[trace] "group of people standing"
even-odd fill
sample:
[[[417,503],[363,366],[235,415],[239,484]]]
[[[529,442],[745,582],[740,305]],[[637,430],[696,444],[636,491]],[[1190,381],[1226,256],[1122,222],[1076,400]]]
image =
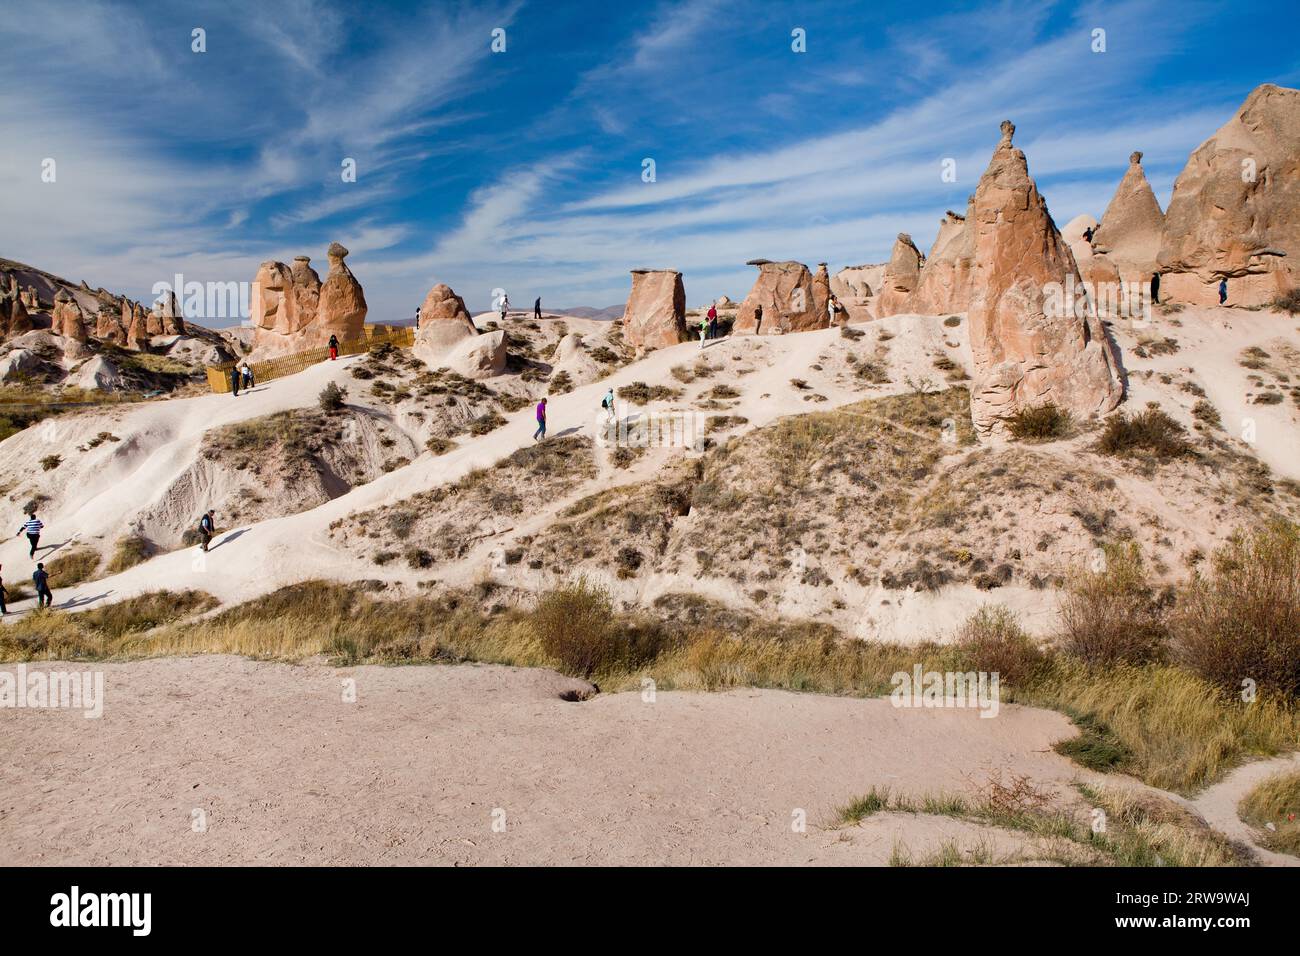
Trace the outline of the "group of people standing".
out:
[[[38,607],[45,608],[52,605],[52,592],[49,586],[49,576],[43,562],[38,562],[32,576],[38,600]],[[18,535],[26,534],[30,545],[29,557],[33,558],[39,547],[39,541],[44,525],[33,511],[18,529]],[[2,575],[0,575],[0,614],[7,614],[7,592],[4,586]]]

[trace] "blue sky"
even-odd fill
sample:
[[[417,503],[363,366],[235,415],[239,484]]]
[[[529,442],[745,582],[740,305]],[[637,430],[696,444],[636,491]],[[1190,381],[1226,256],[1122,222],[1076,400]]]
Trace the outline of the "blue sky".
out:
[[[1300,29],[1273,3],[796,3],[707,0],[367,4],[223,1],[218,3],[10,2],[0,23],[0,255],[148,300],[152,284],[181,271],[189,281],[251,281],[260,261],[308,254],[323,275],[328,242],[343,241],[376,321],[410,317],[430,286],[446,281],[478,311],[501,286],[516,304],[608,306],[626,299],[631,268],[680,268],[690,304],[749,291],[755,257],[846,265],[883,261],[900,230],[927,250],[945,209],[963,210],[1007,117],[1059,225],[1083,211],[1099,216],[1136,148],[1163,205],[1190,151],[1216,130],[1259,82],[1300,86]],[[57,182],[41,183],[41,161],[56,159]],[[207,53],[192,53],[191,30],[205,29]],[[341,181],[343,159],[356,159],[356,182]],[[492,30],[505,29],[506,52],[491,52]],[[1105,29],[1106,52],[1091,52],[1093,29]],[[956,160],[956,183],[940,178],[943,159]],[[794,28],[806,31],[806,53],[791,50]],[[655,162],[656,182],[641,179],[646,158]]]

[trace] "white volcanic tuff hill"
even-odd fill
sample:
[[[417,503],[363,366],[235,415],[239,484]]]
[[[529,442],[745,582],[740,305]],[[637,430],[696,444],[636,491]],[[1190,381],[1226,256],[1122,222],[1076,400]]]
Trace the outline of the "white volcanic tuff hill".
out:
[[[623,470],[600,452],[594,479],[559,484],[557,493],[541,497],[535,483],[523,482],[524,513],[477,530],[460,559],[425,569],[373,561],[378,547],[402,548],[403,541],[340,539],[330,529],[339,521],[450,483],[532,445],[532,403],[509,416],[507,425],[480,437],[462,436],[458,447],[438,458],[428,454],[314,508],[225,531],[204,563],[192,548],[158,556],[123,573],[75,587],[55,587],[58,603],[112,601],[159,588],[200,587],[230,604],[309,578],[379,578],[408,586],[433,577],[450,586],[471,584],[489,571],[503,584],[528,590],[549,586],[565,573],[592,573],[628,603],[647,603],[672,592],[691,592],[757,611],[826,619],[850,633],[908,641],[944,636],[973,606],[991,601],[1010,605],[1038,631],[1051,628],[1055,591],[1029,579],[1062,573],[1096,547],[1093,525],[1129,530],[1173,576],[1181,573],[1184,554],[1209,551],[1237,524],[1260,517],[1256,504],[1239,498],[1237,466],[1187,463],[1144,475],[1088,450],[1093,435],[1043,446],[999,445],[947,449],[931,475],[901,478],[898,514],[870,517],[849,511],[831,522],[829,542],[804,544],[827,581],[809,583],[784,570],[761,587],[773,597],[764,605],[728,576],[735,563],[714,571],[694,564],[691,530],[712,527],[708,510],[682,517],[671,530],[666,559],[622,580],[607,557],[533,570],[527,563],[501,566],[497,555],[527,536],[545,534],[571,504],[594,493],[656,480],[680,453],[653,451]],[[746,418],[737,434],[747,435],[786,416],[825,411],[864,399],[946,384],[935,363],[970,368],[964,328],[937,317],[898,316],[856,327],[864,335],[848,340],[836,329],[782,336],[725,338],[701,352],[696,342],[657,351],[603,379],[552,398],[549,435],[593,434],[604,392],[639,381],[696,394],[660,406]],[[358,386],[348,373],[356,359],[320,365],[236,399],[223,395],[157,402],[59,419],[54,443],[33,428],[0,444],[0,475],[8,484],[16,529],[20,504],[40,489],[52,499],[41,511],[50,544],[77,536],[106,552],[141,513],[156,509],[197,460],[202,435],[210,428],[295,408],[312,408],[327,381]],[[1272,314],[1189,309],[1142,329],[1115,328],[1128,373],[1129,411],[1153,400],[1190,426],[1200,392],[1221,411],[1225,430],[1216,433],[1247,462],[1263,460],[1280,476],[1300,477],[1298,405],[1276,377],[1300,370],[1300,337],[1292,321]],[[935,561],[962,548],[988,549],[989,574],[1014,551],[1017,575],[992,591],[981,590],[973,574],[937,590],[914,589],[909,570],[920,557]],[[0,548],[11,581],[26,575],[26,545],[10,538]],[[958,524],[916,523],[939,498],[948,495]],[[800,497],[791,521],[831,517],[834,497],[816,505]],[[870,476],[880,453],[870,445],[839,467]],[[875,355],[890,381],[874,385],[859,376],[862,361]],[[692,367],[703,355],[714,372],[688,385],[673,370]],[[1239,365],[1241,349],[1254,346],[1270,356],[1259,369]],[[74,450],[102,430],[122,439],[84,452]],[[1239,419],[1249,417],[1259,438],[1254,444],[1237,441]],[[57,449],[66,461],[52,472],[41,472],[39,460]],[[720,547],[748,519],[710,530]],[[733,387],[739,395],[719,403],[708,397],[718,384]],[[1271,390],[1283,396],[1282,402],[1261,405],[1252,399]],[[1177,351],[1137,347],[1173,337]],[[770,483],[760,456],[747,475]],[[191,508],[195,520],[203,508],[200,494],[178,506]],[[814,480],[831,492],[840,470]],[[1262,504],[1283,506],[1291,500],[1281,491]]]

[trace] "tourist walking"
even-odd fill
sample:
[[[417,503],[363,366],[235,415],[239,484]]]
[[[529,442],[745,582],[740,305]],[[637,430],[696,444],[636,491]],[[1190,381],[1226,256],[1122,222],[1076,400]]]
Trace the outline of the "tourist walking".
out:
[[[1227,279],[1225,278],[1221,280],[1219,287],[1219,304],[1223,306],[1226,302],[1228,291]]]
[[[29,557],[34,557],[35,552],[38,548],[40,535],[43,528],[43,524],[38,518],[34,511],[20,528],[18,533],[27,535],[30,545]]]
[[[715,305],[711,305],[707,313],[708,325],[708,337],[711,339],[717,339],[718,313]]]
[[[200,518],[198,529],[201,540],[201,549],[204,553],[208,551],[210,542],[215,532],[213,516],[214,517],[215,512],[211,509]]]
[[[602,402],[602,409],[605,410],[608,421],[612,422],[616,420],[615,394],[612,386],[607,392]]]
[[[339,342],[336,335],[332,334],[328,342],[329,353],[331,361],[336,360],[338,356],[339,346]]]
[[[48,585],[48,576],[43,563],[38,563],[36,569],[33,573],[33,580],[38,598],[38,608],[48,608],[52,602],[52,593]]]
[[[534,441],[545,438],[547,405],[547,398],[543,396],[536,408],[536,418],[538,426],[533,436]]]
[[[230,375],[231,391],[236,398],[239,394],[241,378],[238,366],[233,366],[230,371]]]
[[[1150,290],[1152,303],[1159,304],[1160,273],[1153,273],[1150,284]]]
[[[755,333],[756,335],[760,334],[761,324],[763,317],[763,309],[761,304],[756,304],[755,309]]]
[[[246,360],[241,367],[242,385],[245,390],[251,389],[254,383],[253,372]]]
[[[700,341],[700,347],[702,351],[705,347],[708,334],[708,321],[707,316],[701,318],[699,327]]]
[[[541,306],[541,300],[539,296],[535,301],[534,317],[536,321],[540,321],[542,317]]]

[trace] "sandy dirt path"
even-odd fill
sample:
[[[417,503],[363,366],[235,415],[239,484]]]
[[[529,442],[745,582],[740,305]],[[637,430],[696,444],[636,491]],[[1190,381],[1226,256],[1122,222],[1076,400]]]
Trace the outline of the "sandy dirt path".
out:
[[[888,813],[859,827],[833,829],[836,808],[878,785],[913,794],[979,789],[994,769],[1028,774],[1040,784],[1064,790],[1084,773],[1049,748],[1074,730],[1056,713],[1005,704],[996,719],[981,719],[974,710],[895,709],[887,699],[851,699],[758,690],[706,693],[610,694],[575,704],[559,694],[587,686],[551,672],[484,665],[334,668],[321,664],[266,664],[224,655],[105,664],[105,708],[100,720],[65,710],[0,711],[0,865],[59,864],[884,864],[900,843],[919,860],[944,840],[988,840],[1008,854],[1024,843],[1023,837],[951,819]],[[342,680],[355,680],[356,703],[343,702]],[[792,828],[798,811],[806,813],[806,832]],[[207,831],[195,832],[196,810],[203,814]]]
[[[1274,775],[1300,769],[1300,753],[1293,753],[1270,759],[1256,761],[1236,768],[1221,781],[1208,788],[1188,803],[1212,827],[1231,839],[1249,847],[1259,861],[1265,865],[1295,867],[1300,865],[1300,859],[1286,854],[1279,854],[1258,845],[1255,830],[1238,817],[1238,805],[1256,786]]]

